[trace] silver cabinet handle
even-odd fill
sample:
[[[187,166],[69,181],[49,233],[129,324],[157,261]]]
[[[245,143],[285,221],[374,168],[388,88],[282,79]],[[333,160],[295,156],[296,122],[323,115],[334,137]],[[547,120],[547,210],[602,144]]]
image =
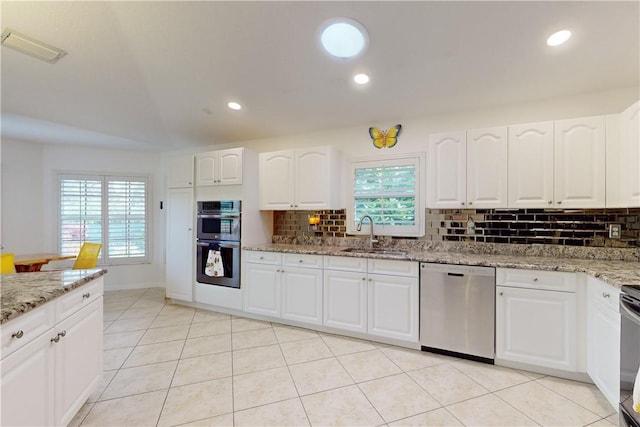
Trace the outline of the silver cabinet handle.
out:
[[[472,205],[472,202],[469,202],[469,205]]]
[[[536,277],[532,280],[535,282],[539,281],[538,280],[538,278]]]
[[[502,290],[500,293],[499,291],[499,295],[502,296],[503,294]]]
[[[13,338],[17,338],[18,339],[22,338],[24,334],[23,330],[19,330],[17,331],[12,333],[11,337]]]
[[[299,263],[303,263],[303,260],[301,259],[300,258]]]
[[[90,297],[91,296],[90,293],[86,292],[88,293],[83,294],[82,297],[84,299],[86,299]]]
[[[610,298],[610,293],[606,292],[603,292],[602,295],[605,298]]]
[[[462,204],[464,207],[465,203],[466,202],[461,202],[461,206]]]
[[[563,201],[558,201],[557,204],[561,204],[562,202]]]
[[[49,340],[52,342],[57,343],[60,341],[60,336],[59,334]]]
[[[260,256],[260,258],[258,259],[263,260],[264,258],[264,256]]]
[[[552,200],[550,200],[549,199],[548,204],[552,204]]]
[[[372,280],[373,279],[369,278],[368,281],[371,282]]]
[[[58,336],[63,337],[65,337],[67,332],[65,331],[67,330],[64,330],[60,332],[59,331]]]
[[[364,277],[363,276],[362,281],[365,281],[367,279]]]

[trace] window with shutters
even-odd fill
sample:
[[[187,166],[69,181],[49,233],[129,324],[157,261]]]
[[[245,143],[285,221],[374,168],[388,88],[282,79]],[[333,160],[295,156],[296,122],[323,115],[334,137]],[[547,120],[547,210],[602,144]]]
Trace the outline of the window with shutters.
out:
[[[363,215],[369,215],[373,218],[375,235],[404,236],[424,236],[424,207],[422,194],[421,173],[424,163],[424,156],[419,154],[398,156],[393,158],[356,160],[351,163],[351,203],[347,213],[349,220],[347,227],[348,233],[357,233],[356,226]],[[365,220],[361,233],[368,230],[368,220]]]
[[[60,174],[59,179],[59,250],[62,255],[77,255],[83,242],[102,243],[103,247],[100,256],[100,264],[111,265],[149,262],[148,229],[148,179],[144,177],[136,177]]]

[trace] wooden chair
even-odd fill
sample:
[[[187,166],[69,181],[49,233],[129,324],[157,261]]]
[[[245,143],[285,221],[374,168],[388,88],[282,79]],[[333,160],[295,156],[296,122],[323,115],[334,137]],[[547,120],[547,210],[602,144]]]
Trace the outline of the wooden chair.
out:
[[[4,253],[0,255],[1,264],[0,269],[0,274],[9,274],[16,273],[14,254],[12,253]]]
[[[76,259],[72,268],[75,269],[88,269],[95,268],[97,264],[98,259],[102,244],[96,243],[84,242]]]

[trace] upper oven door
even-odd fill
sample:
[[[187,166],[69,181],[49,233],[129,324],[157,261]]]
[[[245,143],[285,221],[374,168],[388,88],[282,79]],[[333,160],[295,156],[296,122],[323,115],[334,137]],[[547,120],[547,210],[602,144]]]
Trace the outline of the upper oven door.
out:
[[[203,240],[215,240],[240,241],[240,215],[217,213],[213,214],[209,213],[198,213],[197,218],[197,238]]]

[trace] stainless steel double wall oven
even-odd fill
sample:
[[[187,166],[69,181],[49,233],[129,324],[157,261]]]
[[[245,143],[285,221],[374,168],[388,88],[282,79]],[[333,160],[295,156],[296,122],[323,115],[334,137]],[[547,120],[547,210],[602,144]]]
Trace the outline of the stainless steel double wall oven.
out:
[[[240,249],[241,227],[241,200],[223,200],[221,201],[199,201],[197,205],[197,244],[196,279],[199,283],[223,286],[235,288],[240,288]],[[211,251],[219,251],[223,274],[217,275],[208,275],[207,262]]]

